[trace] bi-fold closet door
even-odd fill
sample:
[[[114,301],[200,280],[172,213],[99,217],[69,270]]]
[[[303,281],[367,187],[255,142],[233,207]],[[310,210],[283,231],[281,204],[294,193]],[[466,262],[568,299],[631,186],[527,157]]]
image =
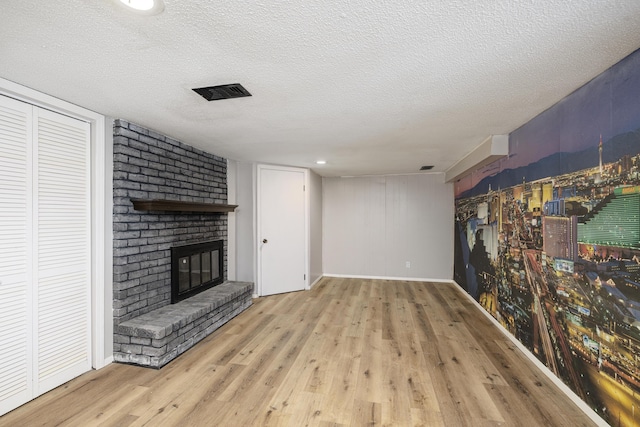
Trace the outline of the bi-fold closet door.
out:
[[[90,124],[85,122],[0,95],[0,415],[91,369],[91,261]]]

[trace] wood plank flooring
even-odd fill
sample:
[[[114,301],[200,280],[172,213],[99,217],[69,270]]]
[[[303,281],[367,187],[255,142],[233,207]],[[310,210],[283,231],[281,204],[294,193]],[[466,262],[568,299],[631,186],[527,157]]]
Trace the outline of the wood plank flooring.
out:
[[[0,426],[374,426],[590,426],[595,424],[541,372],[452,284],[332,278],[323,278],[312,290],[256,299],[253,306],[161,370],[116,364],[83,375],[0,418]]]

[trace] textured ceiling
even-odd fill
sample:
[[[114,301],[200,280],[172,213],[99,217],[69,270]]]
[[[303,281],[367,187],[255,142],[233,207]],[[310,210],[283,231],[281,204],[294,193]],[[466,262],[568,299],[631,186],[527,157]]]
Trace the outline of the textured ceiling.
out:
[[[384,1],[359,0],[189,1],[166,0],[164,13],[148,17],[127,13],[112,0],[18,1],[0,1],[0,77],[21,84],[112,117],[129,120],[211,152],[232,159],[308,167],[325,176],[416,172],[424,164],[435,164],[433,171],[444,171],[489,136],[512,131],[630,53],[640,47],[640,2],[636,0],[460,0]],[[190,88],[239,82],[254,95],[248,98],[206,102]],[[316,159],[327,159],[327,165],[315,166]]]

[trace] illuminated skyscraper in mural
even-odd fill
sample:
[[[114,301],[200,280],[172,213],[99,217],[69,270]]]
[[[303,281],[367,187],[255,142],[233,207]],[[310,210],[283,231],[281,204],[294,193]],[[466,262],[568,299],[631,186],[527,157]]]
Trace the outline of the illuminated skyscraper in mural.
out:
[[[544,183],[542,186],[542,200],[541,202],[543,207],[547,202],[553,200],[553,183],[549,182],[548,183]]]
[[[602,139],[602,135],[600,135],[599,148],[599,171],[600,175],[602,175],[603,169],[602,158],[603,144]]]
[[[536,183],[531,185],[531,197],[529,201],[529,210],[533,212],[535,209],[540,210],[542,207],[542,184]]]
[[[551,258],[560,258],[575,261],[578,256],[578,229],[577,231],[578,222],[576,216],[566,217],[561,217],[547,216],[543,218],[542,226],[543,230],[543,249]]]

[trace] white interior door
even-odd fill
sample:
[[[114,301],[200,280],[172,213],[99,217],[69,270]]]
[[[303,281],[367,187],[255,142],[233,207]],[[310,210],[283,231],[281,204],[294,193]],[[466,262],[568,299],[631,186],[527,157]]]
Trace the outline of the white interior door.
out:
[[[0,96],[0,415],[69,380],[91,368],[91,273],[90,135],[88,123],[8,98]]]
[[[302,169],[264,166],[260,165],[258,169],[258,209],[259,287],[261,296],[301,290],[305,289],[307,278],[307,218],[308,212],[305,193],[306,171]]]

